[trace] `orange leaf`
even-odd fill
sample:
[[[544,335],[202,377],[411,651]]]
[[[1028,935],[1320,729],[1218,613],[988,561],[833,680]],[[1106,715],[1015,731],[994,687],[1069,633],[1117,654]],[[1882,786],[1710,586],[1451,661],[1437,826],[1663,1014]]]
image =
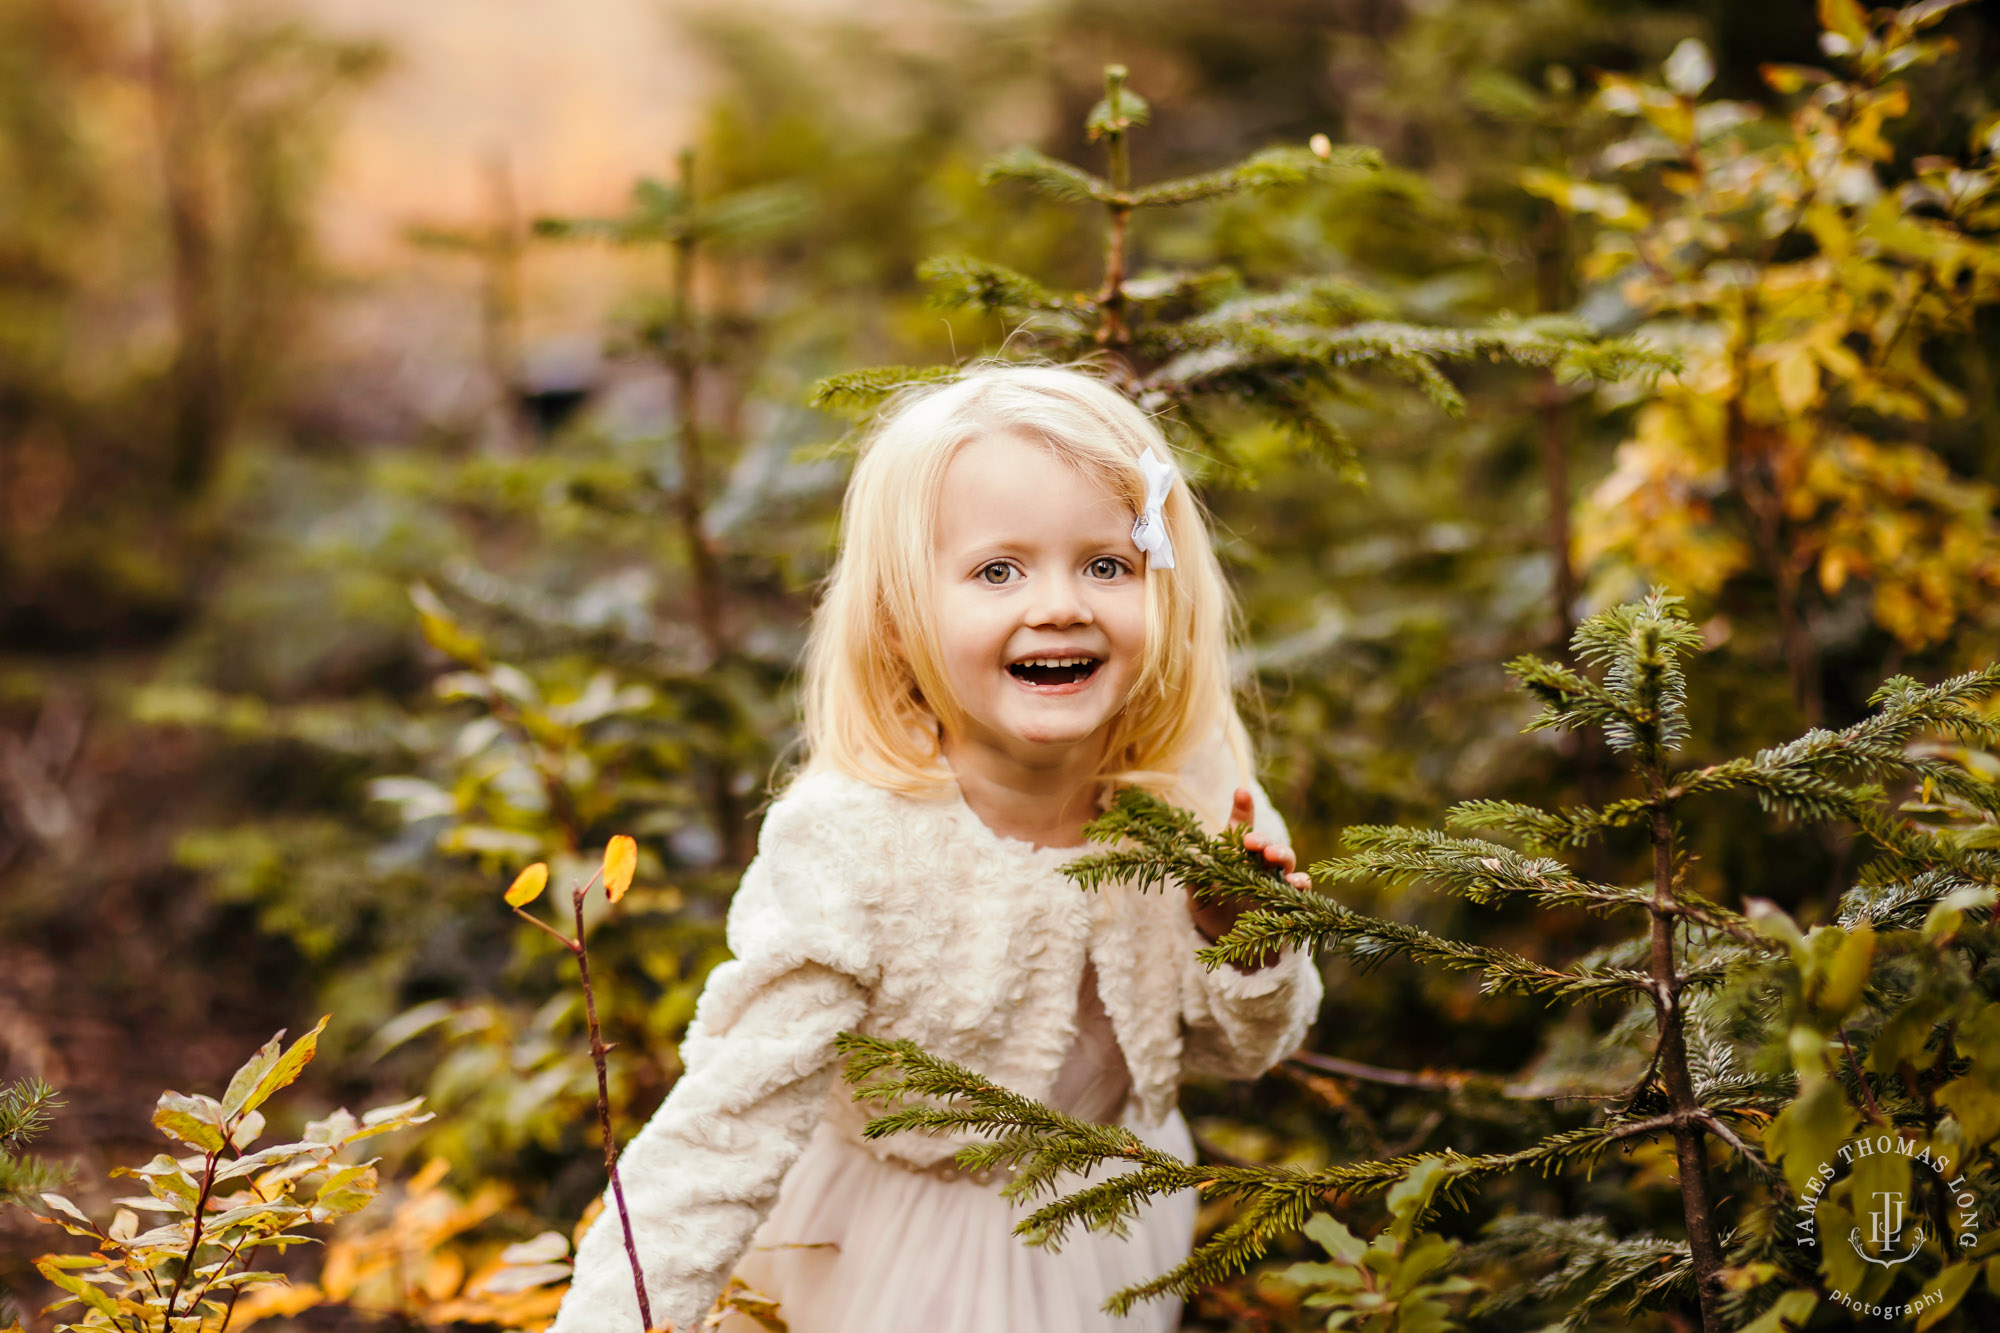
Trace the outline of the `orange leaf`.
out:
[[[232,1328],[243,1328],[269,1318],[292,1316],[325,1303],[327,1297],[320,1287],[312,1284],[292,1285],[287,1284],[262,1287],[244,1294],[236,1305],[232,1322]]]
[[[630,887],[636,870],[637,852],[635,840],[628,835],[617,835],[610,840],[604,855],[602,870],[603,882],[610,902],[617,903]]]
[[[505,902],[512,907],[524,907],[537,899],[546,887],[549,872],[546,864],[538,862],[527,867],[519,874],[505,894]]]
[[[585,1209],[572,1233],[572,1246],[580,1245],[583,1237],[597,1220],[604,1210],[604,1204],[601,1196],[592,1199]]]

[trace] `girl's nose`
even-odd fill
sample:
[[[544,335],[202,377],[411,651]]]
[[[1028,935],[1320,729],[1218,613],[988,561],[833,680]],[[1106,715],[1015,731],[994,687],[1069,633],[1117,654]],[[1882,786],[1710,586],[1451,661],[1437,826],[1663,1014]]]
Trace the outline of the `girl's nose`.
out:
[[[1037,625],[1062,626],[1091,623],[1094,617],[1083,589],[1074,575],[1054,574],[1038,580],[1037,594],[1028,608],[1030,623]]]

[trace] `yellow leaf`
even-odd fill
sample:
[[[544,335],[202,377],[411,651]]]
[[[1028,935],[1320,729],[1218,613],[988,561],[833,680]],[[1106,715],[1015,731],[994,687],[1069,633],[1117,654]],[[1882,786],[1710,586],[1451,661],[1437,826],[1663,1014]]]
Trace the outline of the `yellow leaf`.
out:
[[[1821,1012],[1836,1022],[1842,1020],[1858,1002],[1867,980],[1875,944],[1875,936],[1871,925],[1864,923],[1845,934],[1826,963],[1817,999]]]
[[[1866,40],[1868,33],[1867,19],[1864,11],[1856,0],[1818,0],[1818,17],[1823,27],[1830,33],[1844,40],[1847,44],[1841,53],[1858,50]]]
[[[1774,386],[1781,404],[1787,413],[1794,416],[1802,415],[1811,407],[1818,394],[1819,384],[1817,365],[1810,351],[1802,347],[1795,347],[1778,360],[1774,368]]]
[[[505,895],[505,902],[512,907],[523,907],[535,901],[545,889],[548,879],[548,868],[545,863],[537,862],[524,869],[515,879]]]
[[[610,901],[616,903],[622,898],[631,885],[636,870],[637,852],[635,840],[628,835],[617,835],[610,840],[604,855],[602,870],[603,883]]]

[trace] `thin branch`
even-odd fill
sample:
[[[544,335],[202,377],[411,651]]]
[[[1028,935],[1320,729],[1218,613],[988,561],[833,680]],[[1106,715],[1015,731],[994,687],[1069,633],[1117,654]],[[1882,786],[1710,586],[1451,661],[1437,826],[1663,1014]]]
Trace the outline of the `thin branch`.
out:
[[[1870,1120],[1878,1124],[1887,1125],[1891,1123],[1882,1111],[1874,1095],[1870,1084],[1859,1065],[1849,1040],[1845,1024],[1840,1024],[1838,1031],[1846,1062],[1858,1085],[1865,1108]]]
[[[1449,1092],[1486,1080],[1485,1076],[1463,1071],[1405,1071],[1370,1065],[1337,1057],[1321,1055],[1301,1049],[1286,1057],[1290,1061],[1315,1070],[1361,1081],[1412,1089]]]
[[[1513,1100],[1615,1100],[1622,1095],[1617,1091],[1573,1091],[1553,1092],[1537,1091],[1526,1085],[1506,1082],[1489,1075],[1463,1070],[1400,1070],[1319,1054],[1301,1049],[1286,1057],[1287,1061],[1321,1072],[1358,1081],[1416,1090],[1451,1093],[1471,1089],[1485,1090]]]
[[[566,950],[581,957],[581,939],[573,940],[548,925],[532,914],[519,907],[512,907],[514,914],[559,942]]]
[[[203,1230],[203,1214],[213,1188],[220,1149],[206,1153],[201,1185],[192,1215],[189,1245],[185,1259],[167,1301],[166,1312],[169,1327],[175,1316],[175,1306],[188,1277],[194,1268]]]
[[[1782,1172],[1778,1171],[1765,1157],[1717,1116],[1705,1109],[1697,1117],[1698,1122],[1732,1148],[1761,1175],[1774,1182],[1779,1189],[1789,1193]]]
[[[578,964],[585,1001],[591,1053],[596,1073],[598,1096],[597,1100],[605,1161],[615,1200],[644,1328],[651,1331],[654,1327],[647,1290],[618,1170],[610,1113],[606,1056],[610,1048],[602,1043],[584,942],[583,903],[592,881],[573,891],[573,905],[577,935],[573,952]]]

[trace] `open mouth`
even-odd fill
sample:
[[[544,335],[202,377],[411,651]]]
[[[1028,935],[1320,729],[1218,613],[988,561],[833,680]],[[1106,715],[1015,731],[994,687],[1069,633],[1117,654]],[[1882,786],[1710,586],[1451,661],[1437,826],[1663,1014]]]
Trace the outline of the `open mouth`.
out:
[[[1010,664],[1008,670],[1015,678],[1028,684],[1042,686],[1059,686],[1079,684],[1090,679],[1103,663],[1097,657],[1072,655],[1059,657],[1033,658]]]

